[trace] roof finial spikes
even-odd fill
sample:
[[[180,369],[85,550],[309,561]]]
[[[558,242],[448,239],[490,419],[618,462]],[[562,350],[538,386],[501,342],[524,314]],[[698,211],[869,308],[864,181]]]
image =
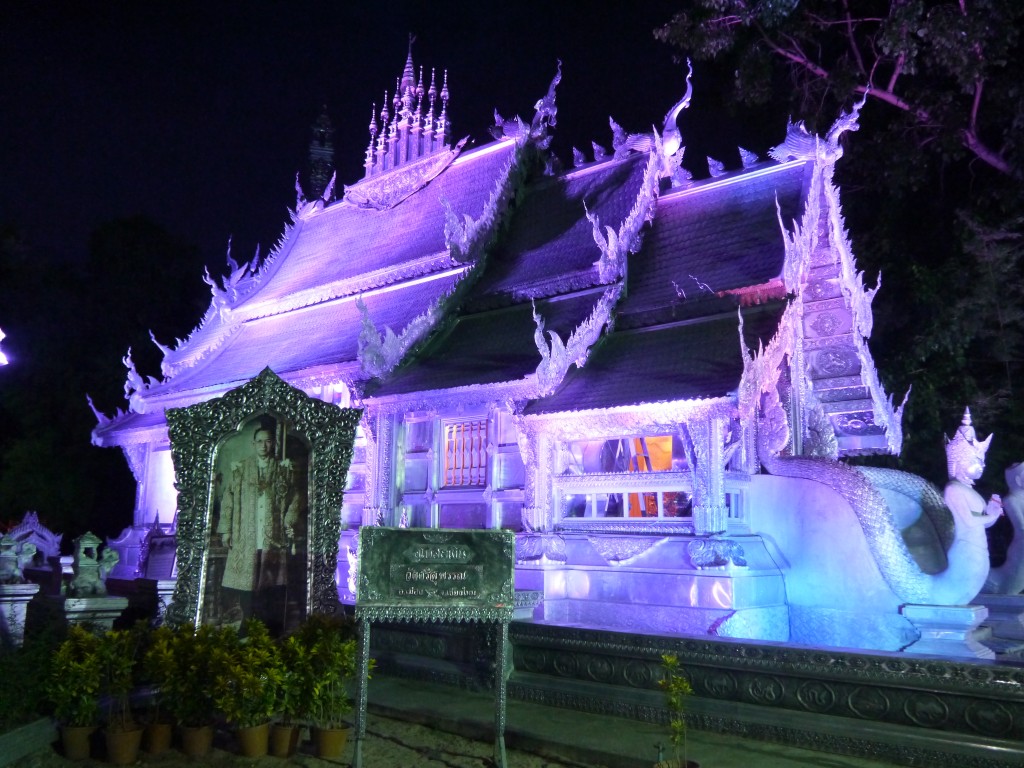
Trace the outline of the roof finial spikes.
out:
[[[430,85],[427,94],[429,102],[428,112],[426,117],[425,126],[425,131],[432,132],[434,127],[434,107],[437,94],[436,83],[436,73],[434,68],[432,68]]]
[[[442,72],[440,84],[437,69],[431,68],[430,83],[426,82],[426,68],[421,65],[417,71],[411,50],[417,38],[410,33],[406,61],[393,91],[385,91],[380,113],[374,104],[369,125],[370,139],[365,162],[367,178],[388,172],[443,150],[450,150],[449,144],[451,127],[447,118],[447,107],[449,96],[446,70]],[[437,102],[439,96],[441,104],[439,109]]]
[[[447,80],[447,70],[444,71],[442,90],[440,94],[442,102],[442,107],[437,126],[440,142],[443,143],[447,142],[449,125],[447,117],[447,106],[449,95]]]

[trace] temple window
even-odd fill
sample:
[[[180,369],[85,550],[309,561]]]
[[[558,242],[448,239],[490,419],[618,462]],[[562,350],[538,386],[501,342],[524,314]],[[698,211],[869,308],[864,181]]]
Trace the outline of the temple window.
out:
[[[575,474],[622,472],[626,473],[688,471],[688,461],[679,437],[672,435],[654,435],[592,440],[578,440],[567,443],[564,458],[567,472]]]
[[[693,476],[686,450],[678,434],[636,435],[598,439],[570,440],[560,446],[557,475],[552,478],[556,521],[566,527],[589,522],[677,522],[690,524],[693,518]],[[738,524],[742,522],[741,487],[734,482],[736,473],[728,471],[724,498],[728,518]]]
[[[444,421],[443,488],[461,487],[483,487],[487,481],[487,434],[488,420],[484,418],[464,421]]]

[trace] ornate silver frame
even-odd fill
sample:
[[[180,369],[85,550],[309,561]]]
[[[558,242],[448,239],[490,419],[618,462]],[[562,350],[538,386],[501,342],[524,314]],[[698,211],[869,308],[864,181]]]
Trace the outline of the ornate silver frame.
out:
[[[177,548],[178,578],[173,600],[165,619],[171,624],[198,623],[203,603],[213,495],[213,475],[218,445],[252,418],[266,414],[285,420],[310,443],[308,508],[307,615],[334,611],[338,603],[335,576],[343,493],[347,471],[352,457],[355,432],[363,411],[359,409],[341,408],[313,398],[288,384],[267,368],[246,384],[212,400],[166,411],[178,498],[177,521]]]

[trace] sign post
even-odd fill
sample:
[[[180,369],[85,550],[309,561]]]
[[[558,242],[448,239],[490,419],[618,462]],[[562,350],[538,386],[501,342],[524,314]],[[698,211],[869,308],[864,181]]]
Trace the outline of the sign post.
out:
[[[494,762],[500,768],[506,767],[504,735],[506,711],[506,650],[508,639],[508,624],[513,615],[515,544],[514,532],[505,530],[413,529],[363,526],[360,530],[359,563],[356,615],[360,627],[359,674],[353,768],[362,768],[361,748],[365,734],[371,622],[376,621],[476,622],[496,622],[501,624],[495,662],[495,731]]]

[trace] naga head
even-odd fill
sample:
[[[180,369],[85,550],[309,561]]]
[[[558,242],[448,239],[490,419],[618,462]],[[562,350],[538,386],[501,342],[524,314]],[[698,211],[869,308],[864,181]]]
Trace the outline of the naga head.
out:
[[[969,486],[973,486],[974,482],[981,477],[985,467],[985,456],[991,442],[993,435],[982,441],[977,440],[971,420],[969,408],[965,408],[965,412],[961,423],[953,437],[946,439],[947,469],[949,478],[957,480]]]

